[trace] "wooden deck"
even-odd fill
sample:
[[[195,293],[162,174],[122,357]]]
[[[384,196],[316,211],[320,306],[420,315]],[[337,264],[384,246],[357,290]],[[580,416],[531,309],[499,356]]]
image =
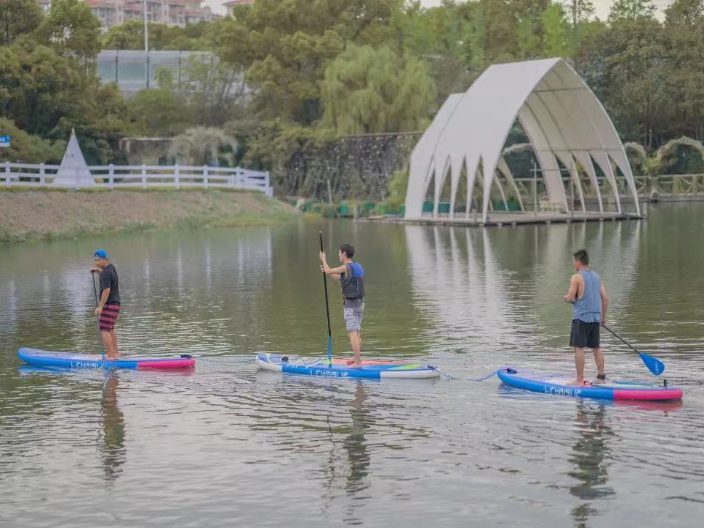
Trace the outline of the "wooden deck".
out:
[[[482,221],[481,216],[477,215],[476,219],[461,217],[452,218],[448,216],[437,217],[425,216],[419,219],[406,219],[401,217],[375,216],[358,219],[374,222],[422,225],[438,225],[476,227],[487,227],[494,226],[498,227],[536,224],[571,223],[637,220],[645,218],[645,216],[632,213],[608,213],[588,212],[560,213],[542,212],[512,213],[499,212],[488,215],[486,222]]]

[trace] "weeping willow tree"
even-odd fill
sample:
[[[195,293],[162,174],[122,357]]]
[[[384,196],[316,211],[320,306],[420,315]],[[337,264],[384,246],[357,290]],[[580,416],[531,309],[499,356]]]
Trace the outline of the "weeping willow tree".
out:
[[[323,126],[335,130],[338,134],[345,135],[423,130],[429,123],[429,117],[435,97],[435,84],[430,76],[425,63],[413,57],[401,57],[386,45],[376,49],[371,46],[361,46],[351,45],[327,67],[322,85],[322,101],[324,109]]]
[[[177,162],[192,165],[232,165],[237,149],[237,141],[226,133],[222,129],[210,127],[192,127],[173,139],[169,153]]]

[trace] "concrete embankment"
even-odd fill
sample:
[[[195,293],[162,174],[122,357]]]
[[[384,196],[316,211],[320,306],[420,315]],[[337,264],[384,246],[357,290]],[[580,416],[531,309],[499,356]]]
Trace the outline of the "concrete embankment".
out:
[[[84,235],[133,230],[181,228],[205,226],[234,226],[267,225],[288,221],[296,218],[299,213],[292,207],[277,200],[266,197],[260,193],[217,190],[175,190],[151,191],[117,190],[83,191],[39,190],[0,190],[0,242],[19,241],[36,238],[68,238]]]

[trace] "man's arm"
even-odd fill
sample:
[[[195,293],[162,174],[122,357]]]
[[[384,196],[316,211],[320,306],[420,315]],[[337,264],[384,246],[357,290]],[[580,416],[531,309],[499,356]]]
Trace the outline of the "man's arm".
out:
[[[572,303],[576,300],[578,291],[579,281],[582,277],[578,274],[576,274],[571,277],[570,284],[568,292],[564,297],[564,302],[568,303]]]
[[[107,288],[102,292],[98,307],[96,307],[95,311],[96,315],[100,315],[107,301],[110,294],[111,290],[110,288]]]
[[[340,280],[340,275],[346,272],[346,265],[334,268],[329,267],[326,260],[326,256],[324,252],[320,252],[321,267],[321,271],[326,274],[331,276],[334,280]]]
[[[606,324],[606,317],[609,303],[609,299],[608,294],[603,283],[601,283],[600,291],[601,297],[602,314],[601,323],[602,325]]]

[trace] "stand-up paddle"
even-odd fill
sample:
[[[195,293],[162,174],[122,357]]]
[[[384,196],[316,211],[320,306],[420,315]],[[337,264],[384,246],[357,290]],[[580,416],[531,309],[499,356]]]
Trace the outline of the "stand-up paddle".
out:
[[[665,369],[665,365],[661,361],[656,358],[642,352],[638,350],[622,338],[616,333],[604,324],[602,325],[605,329],[630,348],[639,354],[641,359],[648,369],[655,375],[659,375],[663,373]]]
[[[328,336],[327,347],[327,353],[328,363],[332,364],[332,355],[331,350],[332,338],[330,321],[329,306],[327,286],[327,276],[323,270],[323,278],[325,301],[326,312],[327,320]],[[319,232],[320,250],[322,252],[324,252],[323,239],[322,235],[322,231]]]
[[[99,316],[97,317],[98,323],[98,335],[102,350],[102,365],[104,369],[106,366],[105,356],[104,345],[102,341],[102,336],[100,332],[100,327]],[[95,303],[95,307],[98,308],[98,295],[95,280],[95,273],[91,272],[92,281],[94,293]]]

